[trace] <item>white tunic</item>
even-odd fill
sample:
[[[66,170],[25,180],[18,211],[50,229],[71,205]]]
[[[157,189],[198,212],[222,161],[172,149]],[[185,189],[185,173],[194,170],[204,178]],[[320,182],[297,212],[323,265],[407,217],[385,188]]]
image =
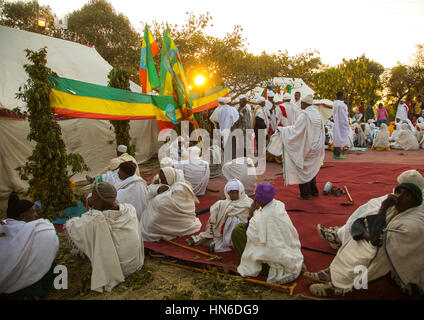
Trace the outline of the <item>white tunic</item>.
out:
[[[408,110],[409,110],[407,105],[405,104],[399,104],[397,108],[397,110],[395,118],[399,118],[401,122],[407,119],[408,119]]]
[[[348,109],[346,104],[342,101],[336,100],[333,105],[333,117],[334,121],[333,134],[334,147],[342,147],[347,144],[349,135],[351,131],[349,124],[348,115]]]
[[[246,246],[241,258],[240,264],[237,270],[241,276],[246,277],[248,276],[255,277],[259,274],[262,268],[262,263],[268,264],[270,268],[266,282],[283,284],[292,281],[298,277],[302,269],[303,257],[301,250],[301,246],[297,232],[286,212],[284,203],[274,199],[264,207],[256,211],[250,222],[246,233],[247,237],[247,241]]]
[[[228,105],[223,105],[219,112],[218,117],[220,133],[224,138],[223,144],[226,145],[229,134],[230,136],[232,126],[237,122],[239,118],[239,114],[236,108],[232,107]]]
[[[206,189],[209,182],[210,174],[209,162],[199,159],[189,159],[191,160],[186,160],[174,163],[174,168],[178,170],[178,169],[183,171],[184,179],[190,182],[193,188],[193,192],[197,195],[203,195],[206,193]]]
[[[283,172],[286,185],[297,184],[303,184],[312,180],[317,174],[325,155],[325,134],[324,125],[320,114],[312,104],[311,106],[301,111],[296,121],[295,125],[287,127],[278,127],[279,133],[273,136],[267,150],[271,153],[277,156],[282,155]]]
[[[284,107],[286,114],[287,117],[284,116],[282,112],[280,107],[277,107],[277,114],[282,126],[286,127],[289,126],[294,125],[299,114],[301,110],[302,109],[300,109],[290,102],[285,102],[282,106]]]

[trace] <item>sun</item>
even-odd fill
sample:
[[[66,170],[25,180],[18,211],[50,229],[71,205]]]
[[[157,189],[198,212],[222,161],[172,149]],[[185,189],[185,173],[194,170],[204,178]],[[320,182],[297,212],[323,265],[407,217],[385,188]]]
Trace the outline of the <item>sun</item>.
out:
[[[201,86],[206,82],[206,78],[202,75],[197,75],[195,78],[194,83],[195,81],[196,86]]]

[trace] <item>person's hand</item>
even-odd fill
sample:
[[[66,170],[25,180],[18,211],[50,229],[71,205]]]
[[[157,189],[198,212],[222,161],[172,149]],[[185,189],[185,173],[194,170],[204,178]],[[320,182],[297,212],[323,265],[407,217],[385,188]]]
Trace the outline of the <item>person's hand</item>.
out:
[[[398,197],[396,195],[390,194],[389,194],[386,199],[382,202],[381,207],[383,209],[388,209],[388,208],[393,206],[397,204],[398,200]]]
[[[168,191],[169,187],[167,185],[163,185],[159,187],[157,191],[158,194],[164,193],[164,192]]]

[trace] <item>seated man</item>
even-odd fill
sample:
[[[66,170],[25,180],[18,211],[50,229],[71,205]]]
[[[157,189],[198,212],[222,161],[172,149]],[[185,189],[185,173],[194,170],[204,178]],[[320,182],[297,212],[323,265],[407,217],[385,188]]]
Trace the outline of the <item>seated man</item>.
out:
[[[127,146],[123,145],[119,145],[117,148],[117,158],[112,159],[109,164],[109,166],[105,168],[102,172],[102,174],[106,173],[108,171],[113,171],[117,169],[122,162],[131,161],[136,164],[136,173],[139,177],[140,175],[139,168],[136,159],[127,153]]]
[[[254,277],[258,276],[261,271],[263,262],[269,266],[269,271],[267,277],[267,282],[283,284],[295,280],[299,275],[302,269],[303,257],[301,250],[301,246],[297,232],[286,212],[284,203],[274,199],[276,191],[272,185],[264,183],[256,187],[255,200],[252,204],[249,214],[250,219],[247,226],[244,224],[239,224],[234,230],[232,234],[232,239],[235,250],[241,260],[240,264],[237,270],[241,276],[245,277],[249,276]]]
[[[169,157],[165,157],[160,160],[160,167],[161,169],[167,167],[175,168],[174,167],[174,161]],[[184,174],[184,173],[182,170],[176,169],[177,175],[177,180],[180,181],[185,181]],[[158,184],[160,183],[159,174],[159,173],[155,175],[152,180],[152,184]]]
[[[402,123],[401,128],[401,129],[398,134],[394,144],[392,144],[392,148],[396,149],[409,150],[418,150],[419,148],[419,144],[417,139],[415,135],[409,128],[407,123]]]
[[[177,180],[177,173],[175,169],[168,167],[160,169],[159,175],[161,184],[149,185],[149,196],[151,197],[148,205],[142,216],[140,223],[141,232],[145,241],[160,241],[161,237],[170,240],[174,238],[193,234],[199,231],[201,227],[201,222],[196,216],[195,209],[195,205],[198,201],[190,185],[186,182]]]
[[[342,295],[351,291],[358,276],[357,266],[364,266],[367,270],[367,280],[372,281],[384,276],[390,272],[402,289],[407,289],[410,293],[416,288],[422,292],[424,291],[424,256],[422,252],[424,244],[424,206],[421,206],[423,198],[422,190],[416,185],[411,183],[401,183],[395,189],[394,194],[390,194],[382,203],[377,214],[367,216],[356,220],[353,224],[351,230],[353,238],[340,248],[330,266],[326,269],[316,273],[305,272],[304,276],[317,283],[310,285],[310,291],[314,296],[324,297]]]
[[[319,224],[317,226],[317,230],[320,237],[327,242],[333,249],[337,249],[346,243],[351,239],[351,227],[354,221],[360,218],[377,213],[381,205],[381,204],[388,195],[383,195],[383,196],[371,199],[366,203],[357,208],[342,227],[332,227],[326,228]],[[424,193],[424,177],[416,170],[409,170],[405,171],[397,177],[397,184],[406,183],[412,183],[418,186]]]
[[[141,216],[147,205],[148,200],[147,189],[147,185],[145,180],[135,174],[136,166],[132,161],[127,161],[120,164],[117,170],[113,171],[109,171],[105,174],[101,175],[96,180],[97,183],[102,182],[107,182],[113,184],[117,191],[117,195],[116,200],[120,203],[127,203],[131,204],[135,207],[138,220],[140,222]],[[91,195],[89,195],[87,199],[90,207],[91,201]]]
[[[91,289],[98,292],[111,291],[115,286],[124,281],[126,277],[141,269],[144,263],[144,246],[135,207],[129,203],[116,203],[117,191],[112,184],[105,182],[95,183],[93,188],[92,201],[93,208],[79,217],[75,217],[67,221],[64,226],[64,232],[70,244],[74,249],[74,253],[85,255],[89,258],[92,264]]]
[[[389,143],[390,134],[386,124],[382,123],[380,127],[379,131],[377,131],[375,137],[373,141],[372,148],[378,151],[383,151],[390,150]]]
[[[231,251],[230,246],[232,246],[231,235],[234,228],[241,223],[247,223],[247,219],[251,205],[253,201],[245,194],[243,186],[239,180],[235,179],[227,183],[224,189],[226,200],[219,200],[210,207],[210,216],[205,231],[188,239],[188,243],[191,245],[204,245],[209,246],[211,252],[224,252]]]
[[[59,247],[59,241],[54,227],[52,223],[45,219],[39,219],[35,210],[33,202],[26,200],[20,200],[16,193],[12,193],[9,198],[7,212],[7,219],[0,224],[0,294],[13,294],[13,296],[47,296],[47,289],[51,288],[55,276],[53,273],[54,263]]]
[[[245,189],[246,194],[249,196],[254,194],[256,187],[256,183],[257,179],[256,174],[256,169],[252,159],[247,157],[240,157],[242,158],[237,158],[224,164],[222,168],[222,172],[225,177],[227,181],[231,181],[232,179],[236,179],[240,181],[243,185]]]
[[[189,160],[174,162],[174,167],[183,171],[186,180],[191,183],[193,191],[196,196],[205,194],[207,186],[209,182],[210,171],[208,162],[200,158],[200,153],[201,151],[199,147],[195,146],[189,148]]]
[[[366,146],[366,140],[365,135],[362,128],[359,124],[355,124],[354,135],[354,146],[357,147],[362,148]]]

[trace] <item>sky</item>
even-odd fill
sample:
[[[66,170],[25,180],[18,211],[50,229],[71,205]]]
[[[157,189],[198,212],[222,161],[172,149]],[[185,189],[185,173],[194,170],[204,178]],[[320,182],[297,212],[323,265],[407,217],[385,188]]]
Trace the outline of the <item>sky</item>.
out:
[[[276,53],[281,50],[293,55],[309,50],[317,50],[323,63],[334,66],[342,62],[343,58],[352,59],[364,54],[389,69],[399,63],[411,64],[416,44],[424,44],[424,0],[277,0],[260,1],[242,0],[180,0],[109,0],[117,12],[126,15],[135,29],[141,33],[145,23],[150,24],[155,21],[181,25],[187,21],[187,12],[198,14],[211,13],[213,26],[205,30],[209,35],[221,38],[233,30],[234,25],[240,25],[243,29],[243,35],[247,40],[247,48],[250,53],[259,54],[264,51],[268,53]],[[41,5],[49,5],[59,17],[81,8],[89,0],[38,0]]]

